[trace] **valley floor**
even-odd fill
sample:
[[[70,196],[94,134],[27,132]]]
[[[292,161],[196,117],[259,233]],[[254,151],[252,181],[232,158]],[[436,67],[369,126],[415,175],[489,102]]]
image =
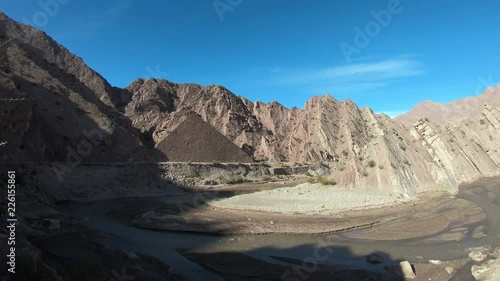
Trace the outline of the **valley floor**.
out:
[[[456,198],[448,193],[433,193],[421,194],[418,198],[410,199],[398,198],[394,195],[368,191],[352,191],[339,188],[322,186],[315,184],[302,183],[296,186],[283,186],[275,185],[270,189],[253,193],[255,186],[250,185],[232,186],[229,190],[225,188],[195,193],[192,197],[188,197],[183,201],[163,205],[153,211],[143,213],[132,220],[134,226],[152,229],[222,234],[226,235],[279,233],[296,234],[315,234],[336,233],[363,228],[363,239],[380,239],[387,240],[406,239],[434,235],[447,229],[452,223],[456,228],[469,226],[485,218],[484,212],[476,205],[469,201]],[[223,198],[223,193],[229,191],[240,195]],[[462,234],[456,233],[442,238],[453,239]],[[481,235],[481,229],[476,229],[475,236]],[[378,225],[383,225],[383,228],[373,228]]]

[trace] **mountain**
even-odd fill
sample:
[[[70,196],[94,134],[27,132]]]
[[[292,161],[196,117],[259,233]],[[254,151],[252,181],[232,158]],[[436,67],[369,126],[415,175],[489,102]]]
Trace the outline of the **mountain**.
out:
[[[185,118],[167,137],[158,144],[158,149],[168,156],[168,160],[174,162],[189,162],[193,161],[202,162],[230,162],[235,163],[237,162],[246,163],[254,161],[249,156],[217,130],[205,122],[195,114],[188,114]]]
[[[0,160],[8,162],[43,161],[74,162],[85,161],[121,161],[129,159],[141,159],[153,157],[151,150],[146,147],[141,134],[130,124],[130,120],[121,114],[120,109],[131,97],[125,90],[111,87],[106,80],[86,65],[81,58],[75,56],[44,33],[32,27],[14,22],[4,14],[0,13],[0,120],[2,128],[0,138],[8,143],[2,148],[9,153],[2,153]]]
[[[426,101],[417,105],[407,113],[396,117],[395,119],[400,122],[407,125],[412,125],[420,119],[427,119],[432,121],[437,124],[446,124],[481,115],[484,105],[488,105],[494,107],[500,106],[500,84],[496,87],[489,87],[482,95],[462,99],[454,101],[448,104],[442,104],[430,101]]]
[[[202,86],[194,84],[180,84],[158,79],[137,79],[124,89],[115,88],[78,58],[41,31],[15,22],[0,13],[0,117],[2,129],[0,138],[8,143],[0,148],[2,162],[46,161],[51,162],[131,162],[172,160],[181,161],[214,161],[225,160],[248,161],[252,159],[274,162],[321,162],[331,168],[333,178],[342,186],[385,190],[410,196],[422,191],[439,189],[456,190],[459,183],[471,181],[481,177],[500,174],[500,155],[498,144],[500,137],[500,108],[499,89],[489,90],[479,97],[457,101],[448,105],[438,105],[429,102],[394,120],[383,114],[374,114],[370,108],[360,108],[350,100],[339,101],[328,95],[313,97],[301,108],[287,108],[276,102],[266,103],[252,102],[220,86]]]

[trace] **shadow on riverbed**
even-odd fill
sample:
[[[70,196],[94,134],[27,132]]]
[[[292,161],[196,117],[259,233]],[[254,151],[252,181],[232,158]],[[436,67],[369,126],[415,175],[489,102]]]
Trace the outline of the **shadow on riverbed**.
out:
[[[187,250],[178,250],[187,258],[219,274],[224,280],[235,281],[264,280],[289,281],[308,280],[312,281],[335,280],[343,281],[358,280],[368,280],[405,281],[403,270],[398,261],[391,260],[390,256],[384,252],[373,253],[367,256],[356,256],[346,247],[332,246],[324,247],[316,247],[312,245],[304,245],[287,249],[262,248],[243,253],[233,252],[224,252],[206,253]],[[292,254],[300,253],[303,258],[299,259],[283,257]],[[411,275],[415,269],[409,266],[407,274]],[[267,257],[267,253],[275,254]]]

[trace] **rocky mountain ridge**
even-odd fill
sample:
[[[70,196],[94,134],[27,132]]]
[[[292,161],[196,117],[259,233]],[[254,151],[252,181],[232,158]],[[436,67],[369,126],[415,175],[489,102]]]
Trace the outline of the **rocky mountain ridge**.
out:
[[[500,97],[497,90],[485,94],[487,99],[472,102],[468,100],[456,103],[462,106],[449,112],[461,112],[460,118],[450,113],[445,116],[435,115],[423,118],[409,114],[407,120],[399,122],[383,114],[374,114],[370,108],[360,108],[350,100],[339,101],[328,95],[311,98],[303,108],[287,108],[276,102],[267,103],[253,102],[232,93],[222,86],[203,86],[192,84],[180,84],[158,79],[138,79],[124,89],[114,88],[101,76],[91,69],[80,59],[39,30],[17,23],[0,13],[0,95],[1,138],[8,144],[1,148],[1,162],[41,161],[75,163],[158,161],[169,159],[157,147],[193,112],[256,160],[278,162],[322,162],[333,170],[331,176],[342,186],[389,190],[408,196],[422,191],[439,189],[456,190],[459,183],[473,180],[480,177],[500,174],[500,155],[498,144],[500,137]],[[450,118],[457,121],[451,122],[440,122]]]
[[[483,105],[488,105],[494,107],[500,106],[500,100],[498,97],[500,94],[500,84],[495,87],[488,87],[482,95],[468,97],[453,101],[448,104],[443,104],[430,101],[425,101],[416,105],[407,113],[397,116],[395,119],[400,122],[407,125],[412,125],[420,119],[427,119],[437,124],[446,124],[459,122],[464,119],[476,117],[482,114]]]

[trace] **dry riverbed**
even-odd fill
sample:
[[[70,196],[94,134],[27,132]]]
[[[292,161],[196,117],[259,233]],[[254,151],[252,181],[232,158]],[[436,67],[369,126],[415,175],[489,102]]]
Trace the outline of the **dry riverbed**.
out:
[[[385,207],[403,203],[408,203],[411,199],[406,199],[399,195],[386,192],[363,190],[352,190],[318,184],[303,183],[297,186],[280,188],[236,196],[227,199],[212,201],[208,203],[212,206],[218,208],[242,210],[248,210],[268,212],[290,214],[327,214],[332,215],[340,212]]]
[[[209,233],[228,235],[239,234],[265,234],[269,233],[308,234],[338,233],[362,228],[366,229],[358,237],[365,239],[390,240],[408,239],[442,233],[441,240],[459,240],[470,234],[460,230],[485,218],[483,211],[471,202],[453,197],[444,193],[423,194],[414,199],[405,199],[400,196],[370,191],[354,191],[305,183],[290,187],[286,187],[239,195],[224,199],[213,199],[200,203],[200,194],[184,202],[168,204],[137,216],[132,221],[132,225],[137,227],[162,230]],[[443,233],[452,225],[455,232]],[[474,235],[481,236],[481,229],[478,229]],[[236,187],[232,187],[232,191],[238,191]],[[248,191],[244,187],[240,192]],[[381,224],[385,227],[375,227]]]

